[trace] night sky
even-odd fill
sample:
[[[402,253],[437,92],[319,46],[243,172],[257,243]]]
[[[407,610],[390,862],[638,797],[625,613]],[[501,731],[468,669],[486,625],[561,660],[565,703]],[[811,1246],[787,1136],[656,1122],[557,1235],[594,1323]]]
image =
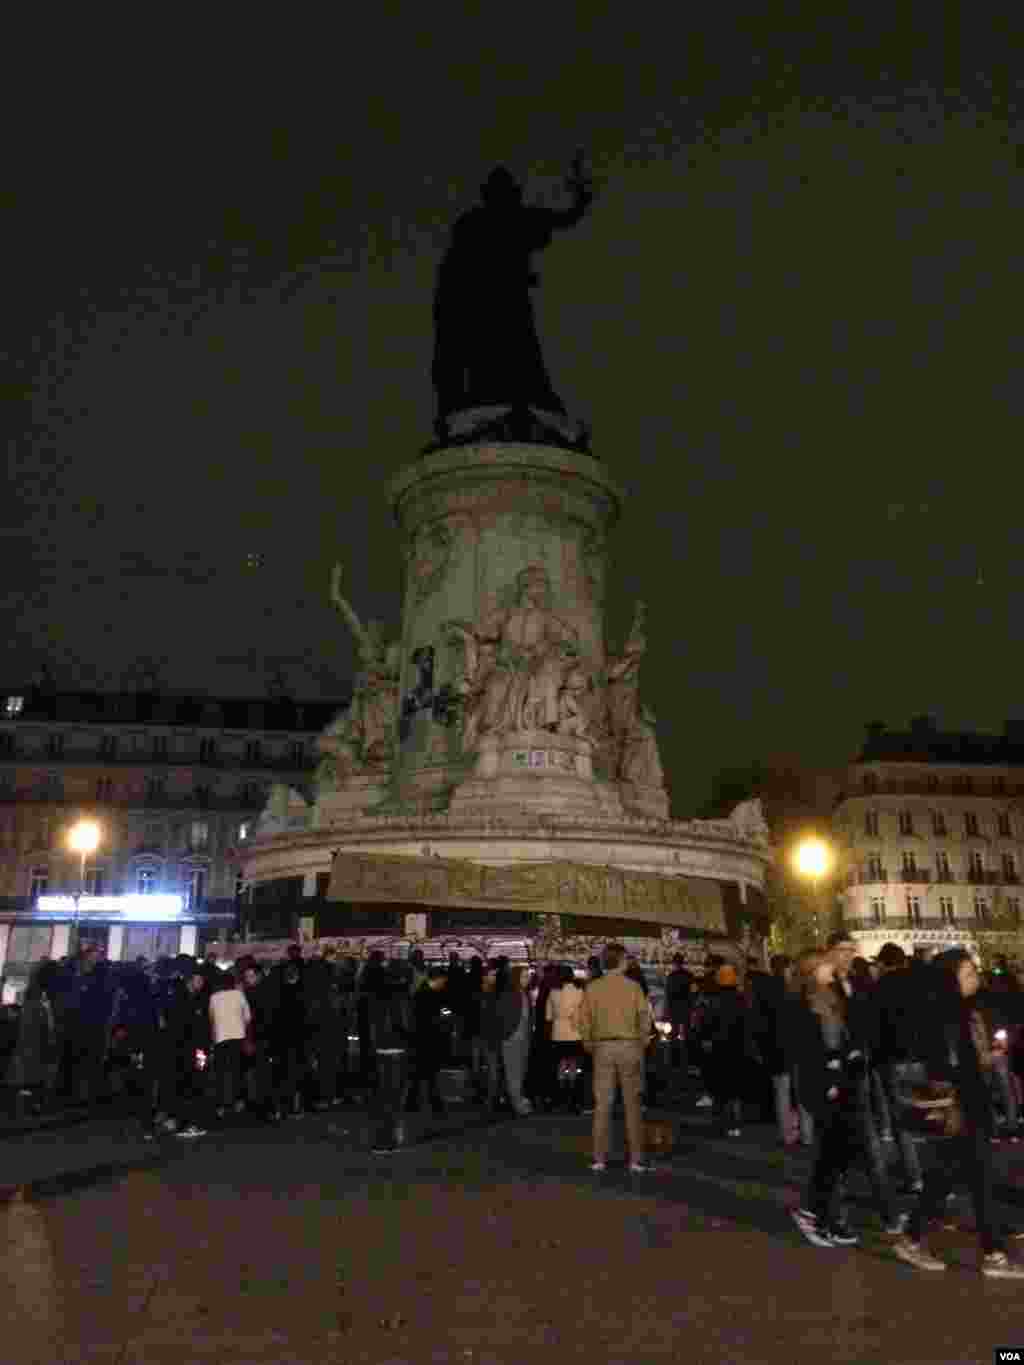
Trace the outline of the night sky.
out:
[[[356,609],[397,626],[402,572],[383,482],[431,438],[431,286],[449,226],[498,160],[526,179],[528,197],[553,202],[576,147],[585,149],[599,195],[587,220],[539,258],[538,322],[555,388],[593,426],[595,451],[632,495],[613,545],[608,638],[617,646],[638,596],[650,604],[644,692],[656,711],[677,814],[702,802],[717,768],[786,753],[810,764],[843,762],[859,745],[864,721],[932,711],[948,726],[994,728],[1023,711],[1019,554],[1024,488],[1020,457],[1021,85],[1007,74],[1011,34],[964,32],[909,24],[887,33],[835,22],[686,33],[672,9],[590,5],[507,9],[458,5],[365,7],[348,32],[331,22],[235,35],[224,47],[197,32],[174,50],[123,52],[32,89],[3,177],[6,288],[0,328],[13,481],[1,513],[6,680],[19,683],[47,658],[62,685],[120,686],[140,655],[156,658],[170,687],[257,694],[279,666],[297,695],[330,695],[354,667],[350,639],[326,602],[330,562],[341,558]]]

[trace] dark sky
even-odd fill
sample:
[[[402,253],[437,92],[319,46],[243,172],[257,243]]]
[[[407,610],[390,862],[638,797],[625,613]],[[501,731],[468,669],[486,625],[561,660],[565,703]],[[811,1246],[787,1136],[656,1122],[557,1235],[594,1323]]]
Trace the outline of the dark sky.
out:
[[[998,727],[1021,706],[1020,541],[1021,85],[1006,73],[1013,34],[936,27],[934,5],[886,33],[834,19],[686,32],[672,7],[639,12],[592,4],[558,7],[368,6],[347,32],[333,22],[235,35],[223,45],[202,33],[93,60],[40,84],[26,71],[26,101],[4,177],[6,299],[1,318],[13,482],[0,514],[7,679],[18,681],[48,655],[61,682],[116,685],[139,655],[158,657],[170,686],[257,693],[277,662],[300,694],[328,689],[352,670],[351,642],[325,602],[330,562],[340,557],[358,610],[397,624],[401,568],[383,481],[430,439],[430,291],[448,228],[496,160],[525,177],[531,197],[552,200],[575,148],[586,148],[599,193],[590,218],[541,257],[537,313],[552,378],[572,411],[593,423],[595,450],[632,494],[614,546],[608,634],[619,642],[636,596],[649,602],[651,647],[644,679],[680,812],[701,802],[716,769],[783,752],[817,764],[844,760],[859,744],[863,721],[933,710],[949,726]]]

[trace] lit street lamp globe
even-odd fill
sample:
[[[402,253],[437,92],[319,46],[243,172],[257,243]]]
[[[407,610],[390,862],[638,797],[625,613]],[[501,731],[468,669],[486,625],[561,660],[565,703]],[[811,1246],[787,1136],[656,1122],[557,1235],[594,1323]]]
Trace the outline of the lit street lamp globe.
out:
[[[793,857],[793,865],[798,874],[816,882],[830,871],[832,863],[832,852],[828,844],[817,838],[806,838],[796,847]]]
[[[95,822],[82,820],[75,824],[69,832],[69,848],[83,857],[97,851],[100,841],[100,828]]]

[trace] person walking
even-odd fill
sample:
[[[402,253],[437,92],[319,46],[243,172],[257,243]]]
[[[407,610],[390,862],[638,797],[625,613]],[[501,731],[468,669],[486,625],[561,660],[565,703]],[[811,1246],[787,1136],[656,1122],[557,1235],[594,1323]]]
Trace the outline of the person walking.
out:
[[[213,1082],[217,1117],[223,1119],[230,1108],[242,1106],[241,1086],[243,1047],[252,1019],[252,1013],[244,992],[240,989],[234,971],[221,972],[217,987],[210,996],[209,1009],[213,1047]]]
[[[446,1111],[440,1090],[438,1078],[445,1056],[446,1042],[441,1025],[441,1012],[445,1006],[447,981],[445,968],[432,966],[412,998],[413,1040],[412,1071],[405,1107],[406,1113],[419,1112],[423,1090],[425,1090],[435,1117],[443,1117]]]
[[[595,1105],[592,1136],[593,1152],[591,1171],[602,1172],[606,1169],[610,1132],[611,1112],[617,1088],[621,1090],[625,1113],[630,1170],[635,1173],[646,1172],[642,1106],[644,1056],[650,1029],[650,1012],[644,993],[638,984],[626,976],[626,950],[621,944],[607,944],[603,957],[603,975],[591,981],[584,993],[579,1016],[579,1028],[584,1047],[592,1055]]]
[[[736,968],[729,963],[718,968],[715,979],[717,990],[711,1000],[704,1030],[705,1045],[708,1049],[708,1084],[715,1106],[715,1117],[721,1134],[730,1138],[740,1138],[744,1090],[748,1076],[752,1045],[750,1013],[745,996],[741,993]]]
[[[858,1081],[868,1061],[862,1050],[854,1046],[846,1015],[845,992],[837,991],[834,961],[826,954],[812,954],[801,960],[801,1009],[795,1021],[794,1037],[802,1101],[815,1117],[816,1151],[805,1203],[792,1214],[796,1226],[808,1242],[821,1249],[855,1245],[860,1240],[846,1222],[840,1207],[845,1177],[855,1159],[863,1159],[882,1223],[888,1235],[897,1236],[903,1228],[896,1215],[887,1182],[865,1148],[858,1103]]]
[[[198,1138],[206,1134],[204,1114],[206,1109],[205,1070],[211,1047],[211,1037],[205,974],[193,963],[186,976],[179,982],[167,1014],[164,1042],[165,1079],[170,1128],[182,1139]]]
[[[925,1032],[922,1041],[926,1070],[935,1099],[920,1101],[921,1105],[940,1103],[930,1110],[940,1121],[947,1135],[931,1143],[933,1163],[925,1173],[923,1188],[905,1231],[892,1248],[898,1257],[919,1270],[945,1271],[946,1262],[930,1254],[923,1242],[929,1224],[939,1217],[956,1182],[967,1186],[972,1199],[979,1242],[979,1270],[985,1278],[1024,1279],[1024,1266],[1010,1260],[997,1234],[994,1205],[991,1137],[995,1128],[990,1083],[992,1065],[991,1042],[983,1015],[976,1002],[981,976],[965,949],[951,949],[939,955],[932,965],[932,987],[927,1003]]]
[[[678,952],[673,958],[673,967],[666,977],[665,992],[666,1008],[671,1030],[671,1055],[673,1068],[679,1072],[685,1086],[688,1082],[688,1046],[693,980],[693,976],[686,967],[686,958]]]
[[[884,1094],[888,1128],[903,1167],[905,1185],[910,1192],[919,1193],[923,1184],[918,1148],[906,1119],[905,1097],[914,1083],[920,1084],[925,1078],[916,1043],[924,1013],[904,951],[896,943],[887,943],[878,951],[877,960],[879,974],[871,995],[874,1037],[873,1073]]]

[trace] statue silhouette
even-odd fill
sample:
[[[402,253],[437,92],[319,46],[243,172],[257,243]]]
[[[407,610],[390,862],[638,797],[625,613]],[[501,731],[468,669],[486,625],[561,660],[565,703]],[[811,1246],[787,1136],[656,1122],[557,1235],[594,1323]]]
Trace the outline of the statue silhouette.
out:
[[[522,187],[505,167],[494,168],[481,188],[481,203],[462,215],[453,226],[450,245],[441,263],[434,296],[435,343],[432,374],[440,426],[451,413],[478,406],[510,405],[564,414],[564,405],[553,389],[543,359],[529,292],[539,281],[530,268],[530,255],[548,246],[555,231],[572,227],[582,219],[593,197],[591,186],[583,175],[581,156],[577,156],[565,184],[573,199],[569,209],[555,210],[523,204]]]

